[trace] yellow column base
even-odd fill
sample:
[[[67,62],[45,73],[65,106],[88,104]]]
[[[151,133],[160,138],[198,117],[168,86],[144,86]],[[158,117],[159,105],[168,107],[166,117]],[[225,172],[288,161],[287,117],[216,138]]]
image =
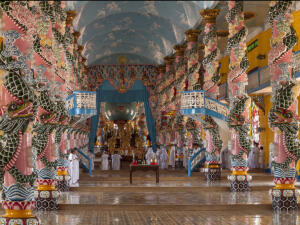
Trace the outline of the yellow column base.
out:
[[[68,171],[64,170],[66,171],[57,171],[57,173],[55,174],[60,175],[68,175]]]
[[[32,213],[32,210],[15,210],[5,209],[6,214],[1,217],[12,218],[29,218],[34,217]]]
[[[40,191],[52,191],[56,190],[55,185],[38,185],[37,190]]]
[[[276,184],[274,188],[273,186],[273,189],[295,189],[294,184]]]
[[[208,168],[219,168],[219,165],[214,165],[206,164],[205,167]]]
[[[232,171],[232,175],[247,175],[247,171]]]

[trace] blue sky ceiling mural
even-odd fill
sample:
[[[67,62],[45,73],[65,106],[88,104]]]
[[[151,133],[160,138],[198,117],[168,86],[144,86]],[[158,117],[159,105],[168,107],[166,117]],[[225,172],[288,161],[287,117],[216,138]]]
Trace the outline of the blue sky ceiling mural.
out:
[[[213,2],[183,1],[106,1],[84,1],[80,2],[70,1],[66,3],[69,9],[76,9],[77,15],[73,22],[74,28],[80,31],[81,35],[77,43],[84,46],[83,55],[87,59],[86,65],[96,64],[100,62],[107,64],[113,64],[116,60],[113,56],[124,55],[127,59],[127,63],[139,62],[147,64],[151,62],[158,64],[163,62],[163,57],[171,53],[173,45],[181,42],[184,38],[184,31],[194,26],[200,18],[200,10],[205,7],[210,7]]]

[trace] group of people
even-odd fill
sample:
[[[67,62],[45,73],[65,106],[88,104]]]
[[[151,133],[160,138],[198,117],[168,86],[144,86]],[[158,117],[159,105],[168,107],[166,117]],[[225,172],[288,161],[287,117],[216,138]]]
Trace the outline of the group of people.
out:
[[[252,149],[251,147],[251,152],[249,153],[248,162],[249,169],[256,169],[258,168],[263,169],[264,167],[264,150],[262,146],[259,146],[259,143],[258,143],[254,141],[253,144]]]
[[[168,153],[165,146],[157,146],[157,150],[156,153],[153,152],[152,147],[149,147],[145,157],[148,165],[149,163],[150,165],[151,159],[156,158],[158,165],[159,163],[160,169],[165,169],[169,167],[169,166],[174,169],[175,168],[176,156],[176,148],[174,144],[170,149],[169,154]],[[192,151],[187,148],[187,146],[183,146],[182,153],[183,151],[183,167],[187,169],[188,167],[188,161],[191,155],[196,152],[200,150],[200,146],[194,146],[194,150]]]
[[[152,147],[149,147],[145,156],[146,161],[148,165],[150,164],[152,159],[156,159],[156,161],[160,167],[160,169],[164,169],[168,168],[169,162],[169,157],[165,147],[158,147],[156,153],[154,153]],[[170,162],[173,168],[174,166],[175,168],[175,148],[173,152],[171,149],[170,156]]]
[[[150,164],[152,158],[156,158],[157,162],[160,166],[160,169],[165,169],[169,166],[175,169],[176,153],[175,146],[171,147],[169,154],[164,146],[158,146],[156,154],[153,152],[152,147],[149,147],[145,157],[147,164]],[[260,143],[254,142],[250,153],[248,159],[248,163],[249,169],[264,168],[264,154],[263,147],[258,145]],[[231,169],[231,154],[230,149],[226,148],[221,151],[220,158],[222,169]],[[187,146],[183,146],[183,167],[188,169],[188,161],[191,156],[201,148],[194,146],[193,150],[188,149]]]
[[[111,157],[111,166],[112,170],[120,170],[121,164],[121,154],[120,156],[116,150],[113,155]],[[101,169],[104,170],[109,170],[110,168],[110,162],[109,164],[110,154],[109,156],[108,151],[104,151],[102,154],[101,159]]]

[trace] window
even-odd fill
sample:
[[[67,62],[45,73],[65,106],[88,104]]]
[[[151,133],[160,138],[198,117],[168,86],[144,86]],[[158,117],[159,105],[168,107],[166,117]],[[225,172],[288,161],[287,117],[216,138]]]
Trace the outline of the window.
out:
[[[247,48],[248,53],[254,49],[258,46],[258,41],[256,38],[256,40],[249,44]]]

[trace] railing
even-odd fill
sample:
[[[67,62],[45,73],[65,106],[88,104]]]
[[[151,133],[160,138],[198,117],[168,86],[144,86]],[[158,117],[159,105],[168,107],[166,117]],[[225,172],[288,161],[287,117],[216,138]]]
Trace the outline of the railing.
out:
[[[199,163],[205,162],[205,152],[206,148],[203,148],[198,151],[189,159],[188,164],[188,174],[189,178],[191,176],[191,172],[192,172],[201,164]]]
[[[184,115],[190,117],[199,121],[201,121],[201,117],[204,115],[209,115],[218,119],[225,120],[226,120],[228,115],[229,115],[229,110],[228,106],[216,100],[205,95],[205,91],[201,90],[195,90],[191,91],[186,91],[182,92],[181,97],[181,108],[180,112]]]
[[[78,149],[78,153],[80,154],[79,158],[80,160],[80,164],[89,174],[90,177],[92,174],[92,159],[82,151]]]

